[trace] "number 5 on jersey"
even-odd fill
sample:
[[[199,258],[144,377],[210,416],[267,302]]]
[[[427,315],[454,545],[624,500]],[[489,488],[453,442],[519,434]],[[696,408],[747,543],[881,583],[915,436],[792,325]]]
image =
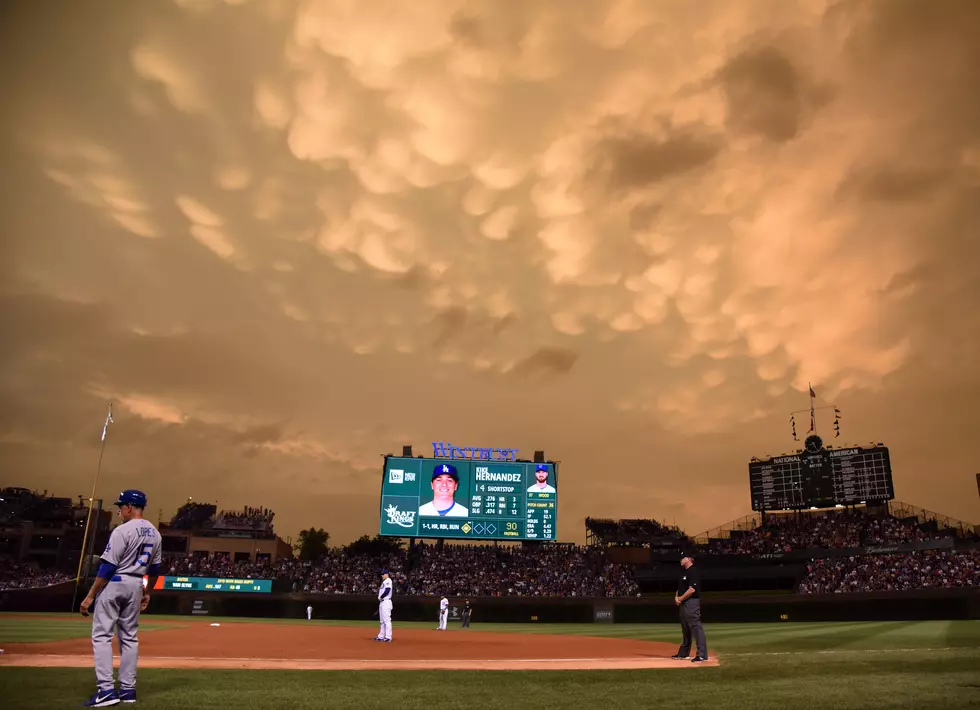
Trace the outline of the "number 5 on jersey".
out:
[[[136,560],[136,565],[140,567],[146,567],[149,565],[154,547],[154,543],[145,543],[141,545],[140,552]]]

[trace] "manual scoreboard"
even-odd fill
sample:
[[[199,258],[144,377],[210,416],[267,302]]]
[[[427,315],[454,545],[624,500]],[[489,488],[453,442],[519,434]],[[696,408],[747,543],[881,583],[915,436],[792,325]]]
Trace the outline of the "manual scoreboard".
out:
[[[883,446],[824,449],[819,437],[809,437],[804,451],[791,455],[776,457],[748,464],[752,510],[769,511],[885,502],[894,499],[894,488],[888,448]]]
[[[437,538],[532,541],[552,541],[556,539],[557,507],[557,472],[555,463],[508,462],[487,460],[432,459],[386,456],[384,460],[380,516],[380,534],[385,536]]]

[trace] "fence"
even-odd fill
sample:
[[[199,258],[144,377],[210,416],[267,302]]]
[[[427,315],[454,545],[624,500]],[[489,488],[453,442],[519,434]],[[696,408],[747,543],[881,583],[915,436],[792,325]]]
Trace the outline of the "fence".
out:
[[[804,621],[872,621],[980,619],[980,588],[957,588],[903,592],[823,595],[765,594],[746,595],[728,594],[706,595],[702,600],[705,623]],[[490,622],[527,623],[677,623],[677,612],[671,592],[637,598],[549,598],[531,597],[469,598],[473,609],[472,626]],[[233,594],[178,592],[155,592],[151,605],[151,614],[306,619],[306,606],[312,606],[314,618],[349,620],[372,620],[378,608],[375,597],[292,594]],[[68,612],[72,603],[72,584],[40,590],[10,590],[0,593],[0,612]],[[437,621],[438,597],[395,597],[393,621]],[[457,619],[464,599],[452,599],[452,618]]]

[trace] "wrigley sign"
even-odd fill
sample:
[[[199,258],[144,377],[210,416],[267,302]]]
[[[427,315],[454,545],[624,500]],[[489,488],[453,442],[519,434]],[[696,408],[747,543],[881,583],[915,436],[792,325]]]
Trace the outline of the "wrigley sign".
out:
[[[516,455],[519,450],[515,449],[472,447],[457,447],[447,442],[432,442],[433,448],[433,457],[438,458],[495,461],[516,461]]]

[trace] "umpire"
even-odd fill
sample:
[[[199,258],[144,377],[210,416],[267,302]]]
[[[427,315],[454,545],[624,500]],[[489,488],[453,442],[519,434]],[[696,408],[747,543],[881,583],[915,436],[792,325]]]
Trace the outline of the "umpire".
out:
[[[684,553],[681,559],[682,572],[678,582],[678,588],[675,597],[675,603],[679,609],[679,615],[683,636],[682,643],[674,659],[685,660],[690,656],[692,634],[697,645],[697,655],[692,659],[692,663],[700,663],[708,659],[705,635],[702,627],[700,603],[700,593],[701,583],[699,571],[695,568],[692,554]]]

